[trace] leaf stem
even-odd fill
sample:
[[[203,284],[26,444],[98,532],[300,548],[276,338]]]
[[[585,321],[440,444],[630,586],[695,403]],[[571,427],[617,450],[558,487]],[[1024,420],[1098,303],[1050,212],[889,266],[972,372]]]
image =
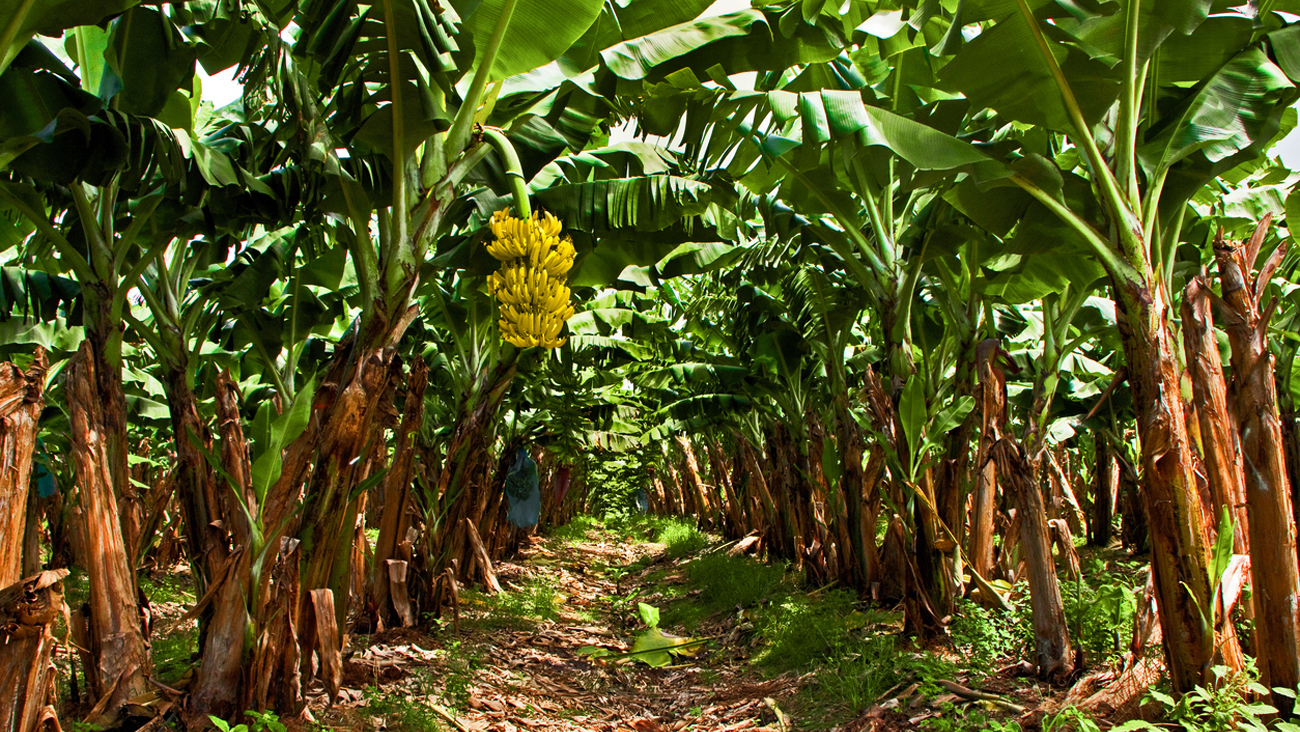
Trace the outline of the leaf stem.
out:
[[[1142,275],[1118,252],[1113,249],[1109,242],[1088,223],[1072,210],[1032,182],[1018,174],[1013,174],[1010,179],[1055,214],[1084,238],[1107,269],[1109,274],[1114,278],[1129,282],[1144,283]]]
[[[0,74],[6,69],[17,54],[16,52],[11,52],[11,47],[17,39],[21,27],[35,4],[35,0],[24,0],[22,4],[10,19],[0,36],[0,54],[4,54],[0,61]]]
[[[469,143],[471,128],[498,52],[518,0],[504,0],[501,13],[487,47],[480,58],[469,90],[461,107],[458,111],[447,139],[447,158],[452,159],[459,155]]]
[[[1056,83],[1069,117],[1087,157],[1094,181],[1116,220],[1115,224],[1122,242],[1125,255],[1132,261],[1140,261],[1144,256],[1144,249],[1138,239],[1140,225],[1121,191],[1117,180],[1095,140],[1070,85],[1058,63],[1044,34],[1026,0],[1015,0]]]
[[[92,282],[96,280],[95,274],[88,261],[76,249],[63,234],[52,225],[45,216],[33,209],[18,197],[12,194],[6,186],[0,184],[0,197],[11,204],[51,241],[61,258],[67,261],[70,268],[84,282]]]
[[[1123,182],[1128,199],[1136,205],[1139,199],[1136,158],[1136,138],[1141,96],[1141,83],[1146,74],[1139,75],[1137,59],[1138,50],[1137,45],[1139,26],[1140,4],[1139,0],[1130,0],[1126,14],[1126,30],[1121,97],[1115,143],[1116,147],[1115,160],[1119,175]],[[1140,219],[1143,214],[1139,210],[1136,214]]]
[[[409,246],[407,232],[408,206],[406,186],[407,179],[404,119],[404,108],[401,88],[403,79],[400,73],[400,54],[397,42],[397,28],[391,0],[383,0],[385,17],[389,72],[389,85],[393,123],[393,154],[392,229],[388,242],[388,256],[380,258],[385,261],[385,274],[386,296],[390,298],[397,295],[399,282],[406,277],[401,265],[408,264],[402,256],[393,256]],[[362,307],[370,307],[368,302]]]
[[[531,214],[528,183],[525,179],[520,160],[511,142],[501,130],[495,128],[483,127],[483,136],[497,152],[500,157],[513,192],[517,214],[520,219],[527,219]]]

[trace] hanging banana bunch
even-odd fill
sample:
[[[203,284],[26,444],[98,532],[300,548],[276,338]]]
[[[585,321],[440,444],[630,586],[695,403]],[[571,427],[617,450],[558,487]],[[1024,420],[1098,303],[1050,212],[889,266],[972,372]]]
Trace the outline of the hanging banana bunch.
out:
[[[561,222],[548,212],[521,219],[511,216],[507,208],[493,214],[490,224],[495,240],[487,244],[487,251],[503,265],[488,277],[489,291],[501,303],[499,326],[504,339],[521,348],[530,347],[557,348],[565,342],[558,336],[565,322],[574,314],[566,278],[575,258],[575,250],[570,237],[560,238]]]

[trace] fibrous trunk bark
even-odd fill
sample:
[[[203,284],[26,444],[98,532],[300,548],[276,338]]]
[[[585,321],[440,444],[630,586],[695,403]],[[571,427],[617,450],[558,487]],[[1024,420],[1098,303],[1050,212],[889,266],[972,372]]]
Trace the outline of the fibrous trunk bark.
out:
[[[88,638],[91,664],[86,673],[89,686],[96,699],[108,695],[106,708],[111,716],[126,701],[147,691],[145,676],[150,669],[149,649],[143,634],[133,570],[127,556],[114,493],[114,476],[126,476],[124,451],[121,455],[121,470],[114,470],[114,458],[110,450],[110,431],[125,423],[125,404],[120,383],[102,373],[108,367],[97,359],[88,337],[66,367],[67,393],[71,433],[72,458],[76,468],[87,550],[82,559],[89,578],[89,607]],[[116,394],[103,393],[116,384]]]
[[[12,586],[23,576],[24,544],[29,532],[26,525],[31,503],[29,492],[39,419],[44,403],[44,384],[47,365],[44,349],[38,348],[32,364],[25,373],[11,362],[0,364],[0,588]]]
[[[384,483],[381,520],[371,568],[370,590],[376,628],[391,627],[397,622],[406,624],[403,616],[390,601],[390,576],[387,562],[397,557],[399,544],[405,540],[409,523],[410,488],[415,452],[412,446],[412,436],[422,423],[424,408],[424,396],[428,383],[428,368],[423,359],[418,357],[411,364],[401,424],[398,431],[392,464]],[[409,556],[397,561],[409,561]]]
[[[1006,396],[1005,375],[996,364],[998,345],[997,339],[988,339],[977,348],[978,402],[980,430],[976,456],[977,481],[972,508],[969,557],[974,571],[985,577],[990,576],[994,568],[993,549],[994,520],[996,508],[997,476],[997,463],[990,459],[992,446],[1001,438],[1002,427],[1006,419]]]
[[[992,460],[997,463],[999,475],[1008,492],[1014,496],[1020,522],[1020,545],[1024,554],[1031,596],[1031,603],[1035,640],[1035,661],[1040,678],[1062,681],[1074,671],[1074,660],[1064,613],[1062,598],[1051,549],[1051,542],[1044,501],[1039,485],[1036,461],[1026,457],[1021,448],[1008,438],[1001,438],[990,450]]]
[[[1258,307],[1270,278],[1286,250],[1280,244],[1252,282],[1251,271],[1271,221],[1267,215],[1246,244],[1239,247],[1223,240],[1221,231],[1214,246],[1220,276],[1226,328],[1232,348],[1233,398],[1245,471],[1244,482],[1248,513],[1256,618],[1255,645],[1265,686],[1294,689],[1300,681],[1300,650],[1297,646],[1297,630],[1300,625],[1300,581],[1296,560],[1296,536],[1278,412],[1273,359],[1267,340],[1267,326],[1278,302],[1275,297],[1261,313]],[[1275,693],[1274,701],[1289,714],[1292,699]]]
[[[53,663],[54,651],[58,644],[53,631],[57,620],[66,610],[61,592],[61,583],[68,569],[49,570],[8,585],[0,590],[0,732],[35,732],[48,720],[53,720],[52,729],[59,729],[54,703],[56,673]]]
[[[1236,421],[1229,411],[1226,385],[1210,308],[1210,291],[1202,277],[1195,277],[1186,285],[1182,310],[1183,338],[1193,389],[1193,398],[1200,429],[1202,458],[1214,508],[1213,517],[1216,524],[1225,507],[1236,522],[1234,533],[1234,552],[1241,554],[1249,554],[1248,521]]]
[[[1118,321],[1141,439],[1142,463],[1142,490],[1152,546],[1152,562],[1161,623],[1166,630],[1165,652],[1174,689],[1181,693],[1205,683],[1215,648],[1213,630],[1202,621],[1200,608],[1209,607],[1208,546],[1181,396],[1177,349],[1167,322],[1168,314],[1164,298],[1150,286],[1128,281],[1115,281]]]
[[[221,445],[221,468],[232,485],[217,486],[215,476],[208,470],[208,479],[214,490],[222,490],[222,495],[209,495],[208,509],[220,520],[202,528],[210,538],[205,549],[213,602],[202,649],[202,659],[189,702],[189,712],[201,721],[212,715],[225,719],[237,718],[244,698],[245,662],[251,650],[247,641],[249,625],[248,602],[251,584],[250,570],[252,553],[251,532],[243,510],[239,510],[235,501],[242,501],[249,515],[255,516],[259,510],[251,486],[251,467],[240,415],[241,395],[229,372],[223,369],[216,379],[216,409]],[[211,437],[205,426],[200,434],[210,447]]]
[[[1109,544],[1112,534],[1113,511],[1119,476],[1119,466],[1113,449],[1104,435],[1099,431],[1094,438],[1095,454],[1093,484],[1092,520],[1089,525],[1089,544],[1103,548]]]

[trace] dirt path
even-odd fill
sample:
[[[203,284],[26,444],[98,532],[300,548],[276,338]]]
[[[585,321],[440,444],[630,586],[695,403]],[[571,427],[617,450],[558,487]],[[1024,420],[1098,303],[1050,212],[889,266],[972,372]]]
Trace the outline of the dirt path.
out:
[[[496,570],[508,592],[492,597],[472,591],[463,592],[459,629],[445,616],[433,634],[404,630],[350,639],[342,699],[331,709],[320,692],[313,700],[313,710],[322,723],[335,727],[401,730],[569,730],[654,732],[685,729],[718,732],[785,729],[784,710],[799,681],[791,675],[769,678],[751,668],[724,626],[690,629],[698,635],[721,635],[693,657],[676,658],[671,665],[657,669],[628,659],[594,660],[587,655],[595,646],[622,653],[645,628],[637,616],[637,601],[662,602],[662,590],[685,582],[662,544],[638,542],[593,530],[581,539],[536,538],[514,561],[500,563]]]

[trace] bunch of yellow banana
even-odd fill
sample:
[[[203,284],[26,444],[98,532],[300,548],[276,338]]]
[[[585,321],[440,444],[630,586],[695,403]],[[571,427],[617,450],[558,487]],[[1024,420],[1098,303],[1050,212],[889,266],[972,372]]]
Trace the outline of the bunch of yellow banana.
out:
[[[522,220],[509,215],[508,210],[500,210],[493,215],[489,225],[497,239],[487,244],[488,253],[502,262],[502,266],[488,277],[489,291],[500,303],[500,328],[504,338],[518,347],[559,347],[565,340],[558,337],[563,325],[575,313],[569,302],[571,292],[565,281],[576,254],[571,238],[560,238],[561,222],[549,213],[537,214]]]

